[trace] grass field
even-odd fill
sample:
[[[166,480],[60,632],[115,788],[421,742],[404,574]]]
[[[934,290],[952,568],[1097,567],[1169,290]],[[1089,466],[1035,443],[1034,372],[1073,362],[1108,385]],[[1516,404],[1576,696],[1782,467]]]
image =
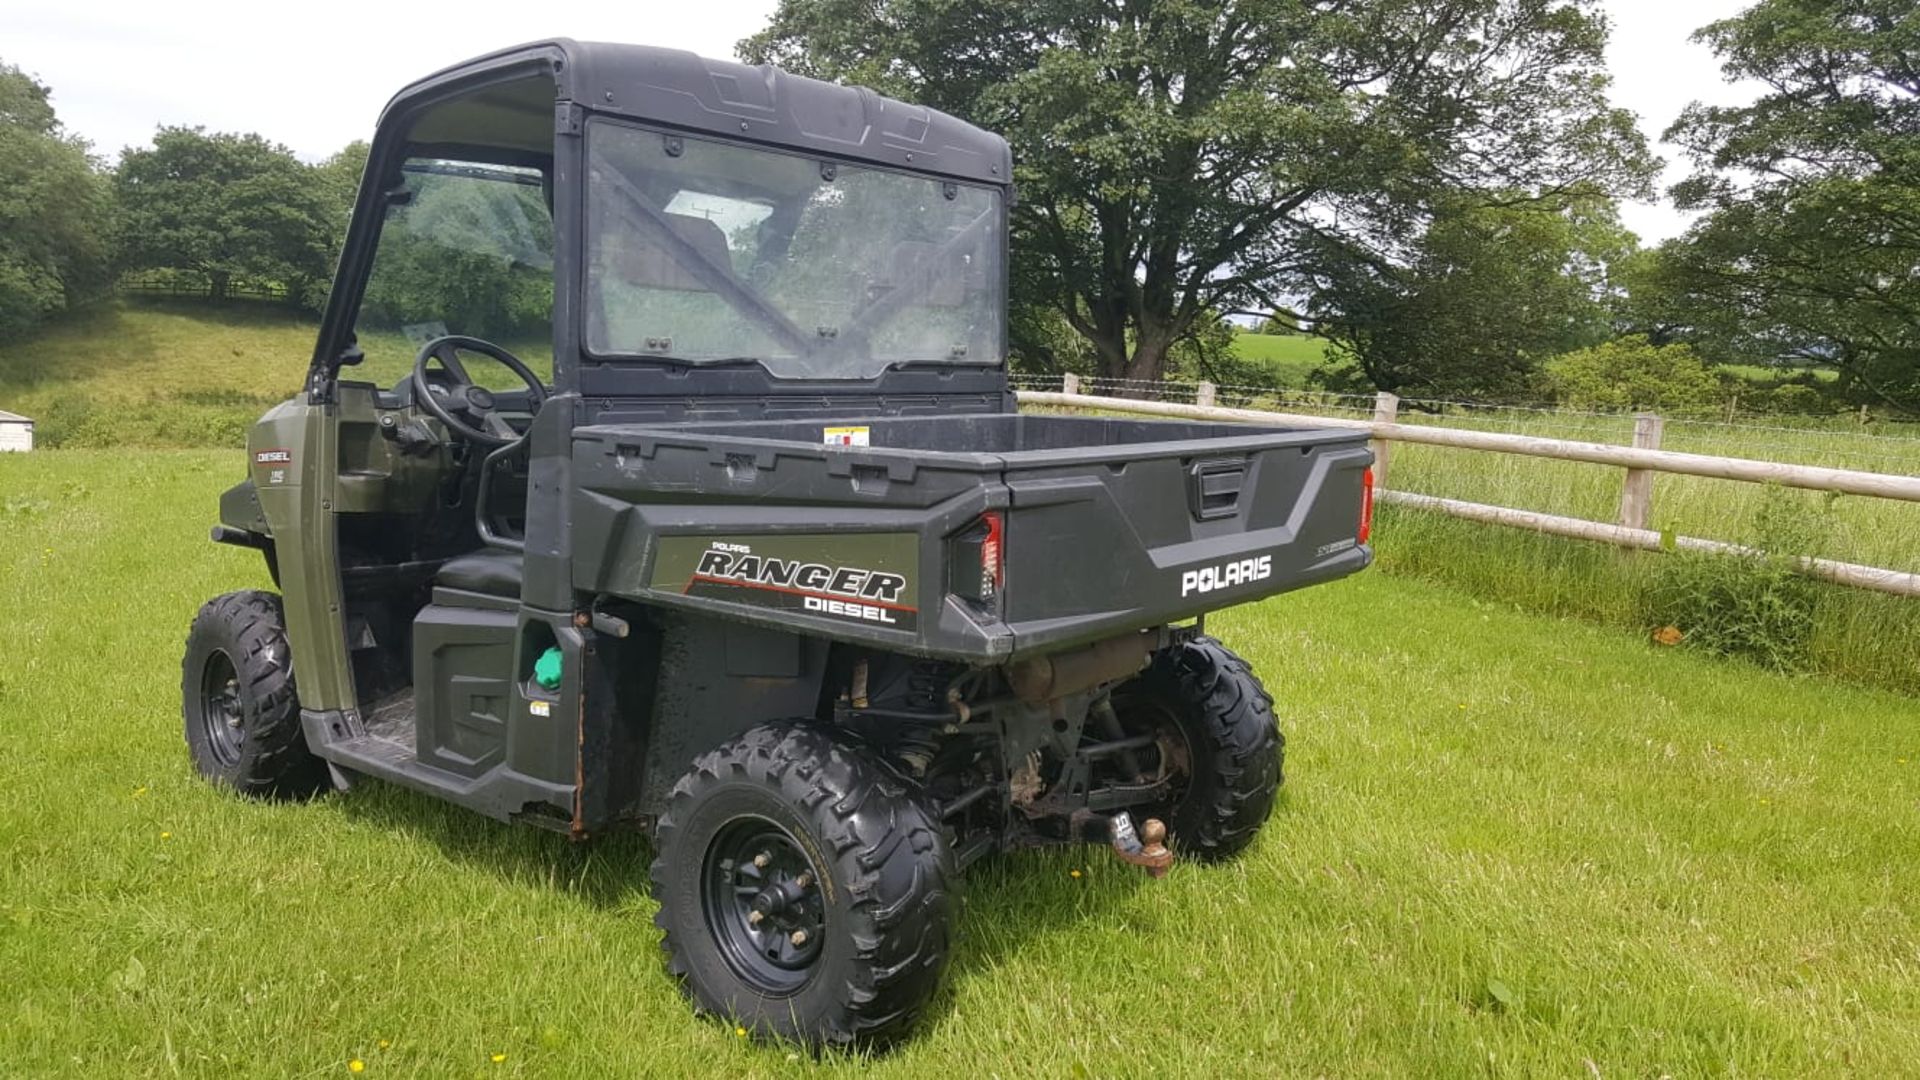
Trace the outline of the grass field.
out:
[[[1234,338],[1234,353],[1238,359],[1257,364],[1267,370],[1278,386],[1294,389],[1306,388],[1308,374],[1324,363],[1326,342],[1322,339],[1301,335],[1274,335],[1240,332]]]
[[[1767,547],[1755,524],[1767,503],[1794,508],[1814,534],[1812,549],[1796,553],[1920,573],[1920,503],[1769,489],[1761,485],[1657,473],[1653,481],[1652,526],[1672,533]],[[1616,521],[1625,472],[1616,468],[1403,443],[1393,448],[1389,487],[1601,521]],[[1479,526],[1447,520],[1408,524],[1431,542],[1420,568],[1443,575],[1466,562],[1498,567],[1506,591],[1557,592],[1565,610],[1598,610],[1595,600],[1633,597],[1635,580],[1666,559],[1660,555],[1623,558],[1602,546],[1497,530],[1494,538]],[[1920,431],[1888,424],[1867,432],[1846,419],[1823,423],[1730,425],[1670,420],[1661,446],[1667,450],[1920,476]],[[1920,694],[1920,603],[1836,586],[1825,588],[1815,635],[1820,664]],[[1615,444],[1631,443],[1631,417],[1511,413],[1491,416],[1450,415],[1427,422]],[[1408,551],[1419,546],[1419,537],[1408,536]]]
[[[1289,779],[1276,817],[1247,859],[1221,868],[1182,865],[1157,884],[1086,849],[999,859],[973,874],[951,981],[917,1042],[875,1061],[751,1045],[721,1024],[690,1018],[659,963],[641,841],[625,836],[578,846],[544,833],[495,825],[379,784],[307,805],[249,805],[193,778],[178,734],[178,648],[195,607],[211,593],[265,583],[257,557],[204,541],[217,496],[244,468],[236,451],[0,455],[0,777],[0,1074],[11,1076],[251,1075],[374,1076],[1179,1076],[1218,1075],[1787,1076],[1912,1074],[1920,1026],[1920,701],[1819,678],[1788,678],[1646,645],[1637,635],[1525,613],[1429,583],[1374,574],[1224,614],[1209,623],[1269,680],[1289,733]]]
[[[1641,595],[1672,557],[1654,553],[1622,553],[1601,545],[1485,526],[1413,510],[1388,516],[1402,543],[1388,569],[1527,604],[1535,610],[1634,624]],[[1765,548],[1776,546],[1758,526],[1765,507],[1790,507],[1813,537],[1803,554],[1920,573],[1920,504],[1783,489],[1694,477],[1655,475],[1652,526],[1665,531]],[[1608,522],[1617,520],[1624,470],[1584,464],[1401,443],[1393,448],[1387,483],[1397,489]],[[1920,601],[1831,585],[1820,585],[1810,621],[1812,667],[1920,695]],[[1674,425],[1667,448],[1909,475],[1920,474],[1920,440],[1866,439],[1817,431],[1705,429]],[[1592,419],[1583,424],[1554,423],[1555,437],[1630,443],[1617,421]]]
[[[1837,380],[1839,374],[1831,368],[1771,368],[1758,365],[1744,364],[1719,364],[1716,369],[1750,381],[1762,383],[1774,381],[1808,372],[1818,381],[1829,382]]]

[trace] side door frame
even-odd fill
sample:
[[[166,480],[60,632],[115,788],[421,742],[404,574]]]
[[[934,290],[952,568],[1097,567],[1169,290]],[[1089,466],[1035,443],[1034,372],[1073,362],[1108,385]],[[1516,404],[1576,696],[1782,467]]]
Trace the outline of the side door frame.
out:
[[[369,152],[301,396],[273,411],[256,430],[248,452],[255,463],[267,449],[292,456],[284,472],[294,482],[258,486],[262,512],[273,531],[281,573],[282,598],[305,725],[313,747],[366,734],[358,706],[347,641],[338,534],[338,417],[335,388],[354,328],[384,220],[388,194],[408,154],[412,125],[430,108],[498,84],[534,78],[550,79],[564,111],[566,56],[559,43],[547,43],[496,54],[420,80],[399,92],[382,111]],[[573,242],[559,231],[558,204],[576,202],[559,181],[560,166],[556,160],[555,388],[574,365],[562,359],[559,306]]]

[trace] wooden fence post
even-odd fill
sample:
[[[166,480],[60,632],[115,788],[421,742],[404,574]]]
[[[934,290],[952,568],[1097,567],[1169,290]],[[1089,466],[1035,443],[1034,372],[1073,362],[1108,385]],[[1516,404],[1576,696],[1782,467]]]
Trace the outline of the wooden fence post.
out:
[[[1202,381],[1197,384],[1195,396],[1195,404],[1204,407],[1211,407],[1215,405],[1216,395],[1216,385],[1209,381]]]
[[[1062,392],[1068,394],[1081,394],[1080,376],[1069,371],[1063,377]]]
[[[1369,443],[1375,459],[1372,469],[1375,488],[1385,488],[1387,481],[1387,469],[1390,456],[1390,443],[1385,440],[1375,439]],[[1399,399],[1397,395],[1390,392],[1381,391],[1376,394],[1372,420],[1376,423],[1392,424],[1396,422]]]
[[[1654,470],[1628,468],[1626,473],[1620,507],[1619,524],[1632,529],[1649,529],[1654,477]],[[1636,414],[1632,446],[1641,449],[1659,449],[1665,421],[1659,416],[1648,413]]]

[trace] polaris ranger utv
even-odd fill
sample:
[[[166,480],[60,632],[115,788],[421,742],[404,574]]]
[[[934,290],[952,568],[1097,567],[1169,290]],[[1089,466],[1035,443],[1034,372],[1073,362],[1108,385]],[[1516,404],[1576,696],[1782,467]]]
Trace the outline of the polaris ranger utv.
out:
[[[1004,368],[1010,154],[1003,139],[931,110],[784,73],[651,48],[552,40],[483,56],[407,86],[381,115],[305,386],[250,431],[250,477],[223,496],[214,540],[260,550],[279,592],[239,591],[209,602],[193,620],[183,664],[184,732],[199,773],[251,795],[299,798],[373,778],[579,838],[627,827],[648,830],[667,965],[696,1004],[762,1034],[818,1043],[885,1043],[908,1030],[944,971],[961,871],[995,849],[1096,840],[1156,874],[1178,853],[1204,862],[1240,852],[1269,815],[1281,777],[1281,743],[1269,697],[1246,664],[1199,629],[1204,612],[1351,574],[1369,563],[1370,457],[1362,433],[1017,413]]]

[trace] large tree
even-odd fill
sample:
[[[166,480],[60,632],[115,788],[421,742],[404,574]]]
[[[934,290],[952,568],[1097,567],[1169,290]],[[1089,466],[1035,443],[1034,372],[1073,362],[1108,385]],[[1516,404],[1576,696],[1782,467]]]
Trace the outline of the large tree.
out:
[[[48,88],[17,68],[0,62],[0,334],[15,334],[101,289],[110,281],[109,193],[84,141],[65,132],[53,109]]]
[[[1512,401],[1539,397],[1541,367],[1547,359],[1610,337],[1618,287],[1614,276],[1635,252],[1635,238],[1619,224],[1612,201],[1592,197],[1545,205],[1536,200],[1491,201],[1475,197],[1439,209],[1404,261],[1351,256],[1351,246],[1338,242],[1318,262],[1311,306],[1318,332],[1334,341],[1336,357],[1352,364],[1329,373],[1337,389],[1371,387],[1419,397]],[[1345,387],[1342,370],[1358,377],[1358,385]]]
[[[223,297],[234,276],[285,284],[294,303],[305,302],[322,284],[331,267],[339,216],[328,186],[316,170],[298,161],[288,149],[254,134],[208,134],[201,128],[162,127],[150,147],[124,150],[115,179],[124,256],[129,269],[167,268],[204,273],[216,298]]]
[[[1293,308],[1324,257],[1404,263],[1439,203],[1468,192],[1521,191],[1536,196],[1638,189],[1649,167],[1633,118],[1607,106],[1602,58],[1606,24],[1590,0],[783,0],[770,26],[740,47],[746,58],[866,85],[936,106],[1010,136],[1021,194],[1015,213],[1015,297],[1057,309],[1093,347],[1104,375],[1151,379],[1163,374],[1170,348],[1216,314]]]
[[[1667,134],[1695,160],[1697,172],[1673,192],[1680,206],[1709,212],[1682,240],[1662,253],[1665,292],[1683,299],[1690,334],[1763,359],[1830,363],[1839,369],[1842,391],[1858,399],[1920,410],[1920,139],[1920,10],[1909,0],[1764,0],[1735,18],[1708,25],[1696,36],[1716,49],[1728,79],[1758,80],[1766,90],[1747,107],[1690,106]]]

